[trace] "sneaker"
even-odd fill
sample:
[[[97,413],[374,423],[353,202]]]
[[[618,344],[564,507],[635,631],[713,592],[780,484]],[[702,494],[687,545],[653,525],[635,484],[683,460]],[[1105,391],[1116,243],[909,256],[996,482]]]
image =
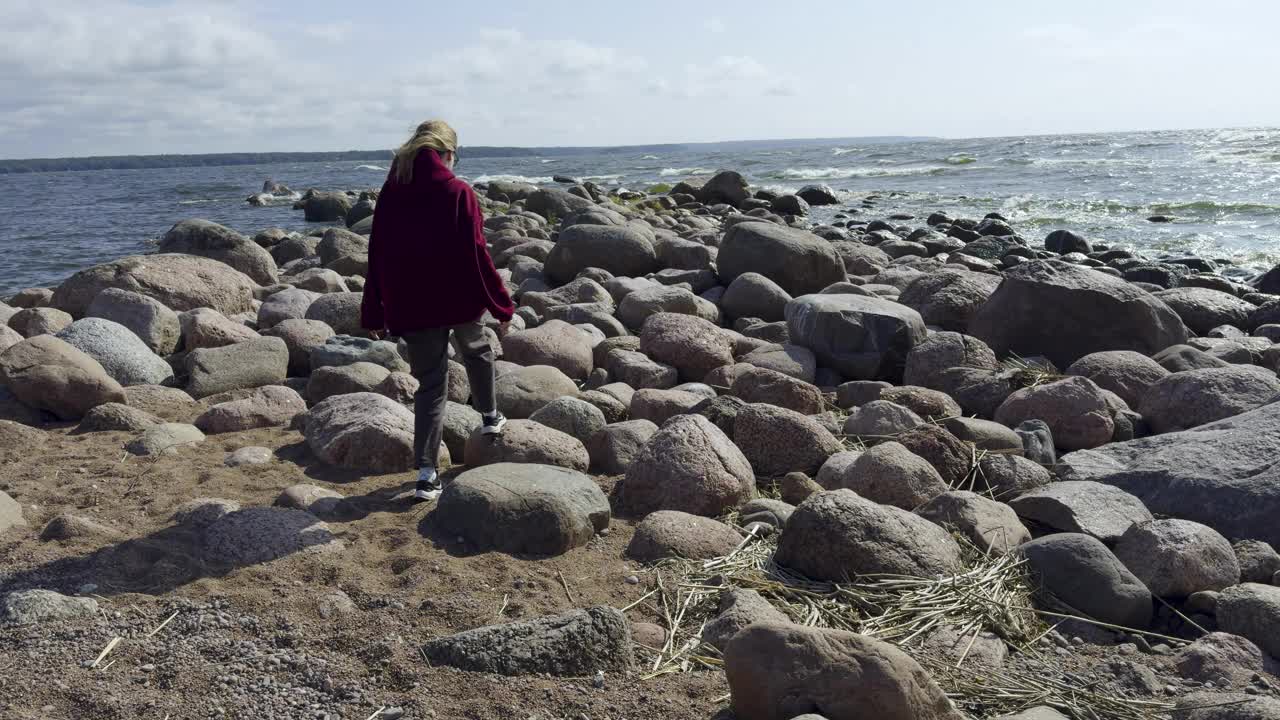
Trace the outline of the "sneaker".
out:
[[[438,499],[442,492],[442,487],[439,480],[437,472],[434,468],[424,468],[420,470],[415,490],[415,499],[419,501],[433,501]]]
[[[507,418],[499,412],[496,411],[491,414],[486,414],[482,416],[483,421],[482,434],[487,435],[497,435],[501,434],[507,422]]]

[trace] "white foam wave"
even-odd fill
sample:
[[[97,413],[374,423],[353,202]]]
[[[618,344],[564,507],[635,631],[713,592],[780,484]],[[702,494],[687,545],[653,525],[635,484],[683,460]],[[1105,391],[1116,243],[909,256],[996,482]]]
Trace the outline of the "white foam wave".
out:
[[[388,168],[375,165],[369,165],[363,164],[358,166],[354,169],[363,170],[382,171],[384,172],[388,170]]]
[[[839,156],[851,153],[857,152],[860,150],[857,148],[834,148],[832,152],[833,156]]]
[[[549,184],[555,181],[549,176],[530,176],[498,174],[496,175],[482,175],[473,179],[473,182],[481,183],[494,182],[510,182],[536,184]]]
[[[954,168],[926,166],[924,167],[898,168],[872,167],[833,168],[788,168],[770,175],[775,178],[785,180],[832,180],[873,177],[931,175],[943,174]]]
[[[659,172],[659,176],[664,177],[689,176],[714,173],[714,170],[696,167],[688,168],[664,168]]]
[[[640,158],[643,160],[656,160],[660,159],[658,156],[654,155],[645,155]]]
[[[543,164],[548,164],[556,162],[556,160],[554,159],[540,159],[540,163]]]

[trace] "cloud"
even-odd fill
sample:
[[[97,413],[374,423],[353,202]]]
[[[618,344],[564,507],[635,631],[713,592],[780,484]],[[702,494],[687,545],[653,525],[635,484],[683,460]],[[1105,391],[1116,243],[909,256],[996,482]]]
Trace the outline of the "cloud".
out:
[[[723,19],[717,16],[713,16],[705,21],[704,28],[707,32],[715,34],[722,34],[726,32],[727,27]]]
[[[453,121],[472,144],[575,144],[653,139],[656,128],[684,128],[692,110],[704,120],[731,112],[734,103],[791,93],[792,84],[751,56],[727,55],[700,62],[640,54],[602,44],[499,27],[460,34],[425,55],[410,54],[372,70],[351,47],[352,24],[340,21],[290,27],[268,21],[249,3],[172,0],[159,9],[152,0],[16,0],[0,27],[0,157],[267,150],[309,150],[392,147],[423,117],[444,117]],[[313,51],[316,43],[330,43],[337,52]],[[695,111],[689,102],[715,101]]]

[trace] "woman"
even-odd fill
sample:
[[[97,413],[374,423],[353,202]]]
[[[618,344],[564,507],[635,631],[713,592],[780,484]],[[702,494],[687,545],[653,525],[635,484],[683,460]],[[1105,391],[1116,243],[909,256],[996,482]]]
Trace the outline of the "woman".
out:
[[[405,338],[408,345],[411,372],[421,385],[415,395],[415,465],[419,470],[415,498],[430,501],[440,496],[441,483],[435,466],[442,438],[448,383],[448,345],[451,333],[467,370],[474,406],[482,413],[484,434],[500,434],[506,421],[496,407],[494,357],[481,321],[486,311],[504,325],[513,316],[514,305],[490,257],[482,231],[483,219],[474,191],[451,172],[458,159],[456,132],[444,121],[434,120],[420,124],[411,139],[398,149],[377,202],[369,250],[369,272],[363,296],[362,325],[378,336],[385,332]]]

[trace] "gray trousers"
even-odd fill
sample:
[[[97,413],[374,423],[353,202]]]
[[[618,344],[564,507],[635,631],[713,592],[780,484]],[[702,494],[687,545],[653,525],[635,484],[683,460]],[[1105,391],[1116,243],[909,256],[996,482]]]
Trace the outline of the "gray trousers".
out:
[[[490,413],[496,410],[495,384],[495,357],[481,323],[474,322],[450,327],[428,329],[406,334],[411,373],[420,384],[415,396],[415,435],[414,442],[415,468],[435,467],[443,435],[448,389],[448,345],[451,332],[457,350],[466,369],[470,385],[472,405],[481,413]]]

